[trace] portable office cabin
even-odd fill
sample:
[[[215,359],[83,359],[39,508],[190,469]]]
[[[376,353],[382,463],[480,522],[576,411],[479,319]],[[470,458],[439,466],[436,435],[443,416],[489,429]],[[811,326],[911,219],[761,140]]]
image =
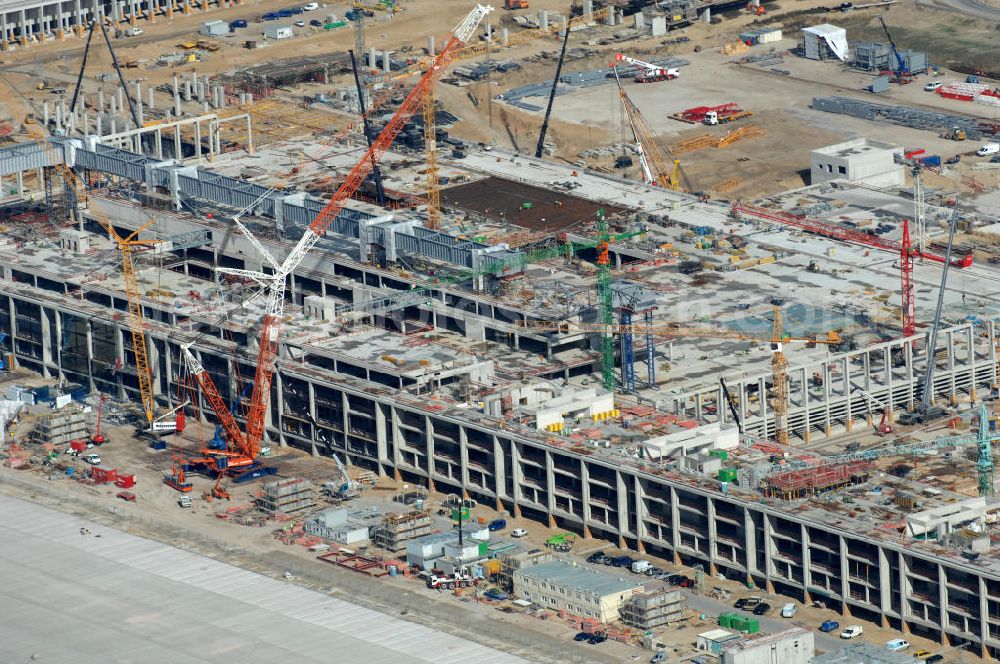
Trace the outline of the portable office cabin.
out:
[[[210,37],[221,36],[230,32],[230,28],[229,24],[221,20],[214,20],[203,23],[200,29],[200,34]]]
[[[265,27],[264,34],[266,39],[273,39],[277,40],[290,38],[294,36],[292,27],[287,25],[270,25]]]

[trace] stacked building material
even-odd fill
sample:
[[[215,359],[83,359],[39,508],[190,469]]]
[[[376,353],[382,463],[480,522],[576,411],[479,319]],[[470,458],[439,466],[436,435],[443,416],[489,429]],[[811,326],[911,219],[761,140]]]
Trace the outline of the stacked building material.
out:
[[[839,113],[874,121],[886,121],[898,125],[938,132],[957,127],[965,131],[969,139],[978,141],[983,135],[985,128],[979,125],[974,118],[933,112],[909,107],[872,103],[844,97],[833,96],[813,98],[812,108],[826,112]]]

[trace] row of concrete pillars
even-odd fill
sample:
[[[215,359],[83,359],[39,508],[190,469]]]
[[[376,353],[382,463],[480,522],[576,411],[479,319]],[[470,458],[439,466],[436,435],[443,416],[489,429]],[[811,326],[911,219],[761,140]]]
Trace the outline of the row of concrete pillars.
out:
[[[44,101],[43,106],[43,122],[45,126],[53,125],[58,132],[105,135],[136,128],[124,90],[120,87],[109,94],[100,89],[95,95],[81,94],[75,110],[70,110],[67,99],[61,98],[56,102]],[[226,107],[228,102],[224,86],[212,83],[209,77],[192,72],[188,78],[174,77],[171,113],[174,118],[182,117],[184,113],[182,102],[201,101],[203,106],[197,113],[209,113],[211,108],[218,109]],[[130,92],[131,102],[135,109],[139,127],[143,126],[147,111],[157,108],[157,93],[152,86],[143,87],[140,82],[136,82]],[[247,105],[253,102],[253,95],[249,93],[239,93],[239,105]]]

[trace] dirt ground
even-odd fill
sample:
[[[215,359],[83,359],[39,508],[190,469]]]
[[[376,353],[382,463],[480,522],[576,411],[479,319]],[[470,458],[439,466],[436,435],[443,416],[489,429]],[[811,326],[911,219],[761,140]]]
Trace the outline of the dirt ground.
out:
[[[722,134],[733,127],[696,127],[666,118],[670,113],[696,105],[736,102],[755,115],[745,122],[766,129],[767,135],[720,149],[710,148],[680,155],[688,188],[733,198],[756,197],[807,184],[809,150],[857,136],[869,136],[947,156],[972,152],[976,146],[951,143],[926,132],[811,111],[808,106],[814,96],[834,94],[873,98],[863,90],[871,82],[868,74],[844,70],[836,63],[807,61],[788,54],[778,66],[764,69],[718,53],[718,47],[734,40],[741,30],[761,23],[783,27],[787,40],[771,47],[782,53],[796,44],[799,26],[828,21],[849,28],[849,39],[885,37],[874,32],[875,16],[862,10],[847,14],[815,12],[822,0],[770,3],[768,17],[756,18],[741,12],[725,13],[720,24],[695,24],[673,34],[689,37],[690,43],[664,46],[656,37],[597,47],[595,37],[609,33],[606,27],[580,32],[571,45],[598,49],[597,56],[566,62],[564,73],[606,66],[617,50],[641,57],[677,56],[691,60],[678,80],[650,85],[626,84],[626,90],[648,120],[664,152],[675,142],[704,134]],[[354,46],[354,31],[348,28],[327,32],[306,27],[295,38],[252,51],[240,47],[245,38],[258,38],[262,24],[252,22],[261,14],[288,5],[278,0],[262,1],[144,24],[144,36],[114,40],[121,60],[141,63],[140,76],[126,69],[127,77],[153,86],[193,70],[208,76],[264,61],[344,51]],[[450,131],[453,137],[534,151],[541,116],[491,99],[503,90],[551,77],[555,63],[552,59],[536,63],[521,61],[524,69],[460,87],[440,83],[435,91],[443,107],[461,119]],[[996,59],[995,31],[954,14],[924,9],[914,12],[914,0],[882,10],[899,44],[929,50],[935,62],[967,68],[980,54]],[[546,140],[556,148],[552,158],[578,164],[582,151],[631,140],[622,122],[619,97],[611,84],[558,97]],[[60,42],[6,52],[0,62],[0,71],[19,93],[31,97],[36,110],[47,95],[33,90],[39,80],[72,85],[83,46],[77,37]],[[437,3],[407,2],[405,11],[393,17],[381,12],[366,25],[367,46],[421,54],[431,33],[442,43],[446,26]],[[195,37],[201,21],[218,18],[251,20],[249,28],[215,40],[222,48],[199,63],[163,68],[151,66],[159,55],[177,50],[176,43]],[[935,107],[992,119],[1000,118],[1000,108],[948,100],[922,92],[922,77],[916,85],[895,87],[873,101]],[[303,93],[333,90],[351,84],[348,76],[340,76],[327,87],[311,85],[278,93],[290,103],[298,103]],[[555,39],[538,39],[496,57],[516,57],[559,48]],[[973,175],[986,187],[1000,185],[1000,171],[970,171],[967,158],[956,169],[958,175]],[[90,73],[110,70],[109,56],[98,48],[88,66]],[[329,113],[318,119],[320,125],[338,126],[351,121],[344,113]],[[334,2],[302,18],[344,13],[348,5]],[[512,12],[499,10],[490,16],[491,24],[513,27]],[[614,173],[612,156],[587,160],[587,166]],[[558,2],[533,2],[532,10],[566,11]],[[966,191],[961,183],[943,178],[935,186]],[[88,90],[113,89],[113,83],[90,80]],[[948,52],[932,50],[936,40],[947,45]],[[639,177],[637,165],[621,175]],[[462,12],[449,8],[456,22]],[[943,80],[957,80],[959,75],[946,75]]]

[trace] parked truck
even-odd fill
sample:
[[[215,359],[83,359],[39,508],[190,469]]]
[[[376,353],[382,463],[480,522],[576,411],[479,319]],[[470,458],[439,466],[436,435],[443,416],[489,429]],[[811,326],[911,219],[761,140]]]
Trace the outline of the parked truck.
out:
[[[445,589],[452,590],[458,587],[463,588],[475,585],[472,578],[465,570],[448,575],[440,575],[432,573],[427,579],[427,587],[431,589]]]

